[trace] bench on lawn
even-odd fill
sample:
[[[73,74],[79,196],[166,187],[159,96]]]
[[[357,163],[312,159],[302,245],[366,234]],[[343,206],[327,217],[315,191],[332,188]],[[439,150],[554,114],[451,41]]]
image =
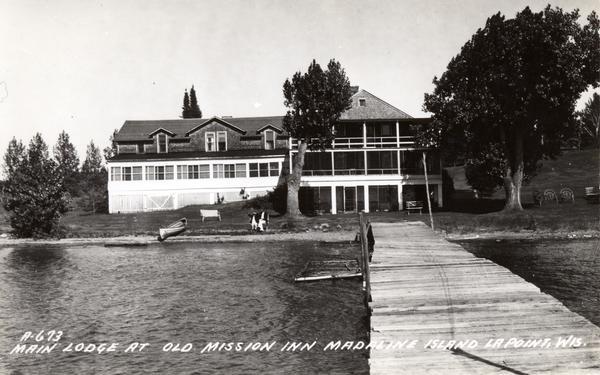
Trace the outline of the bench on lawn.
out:
[[[220,222],[221,220],[221,216],[219,210],[207,209],[200,209],[201,221],[204,222],[205,218],[217,218]]]
[[[421,215],[424,204],[423,206],[423,201],[406,201],[405,203],[405,207],[407,211],[407,214],[410,214],[410,211],[417,211],[417,209]]]
[[[588,203],[600,203],[600,188],[596,187],[585,187],[585,198]]]

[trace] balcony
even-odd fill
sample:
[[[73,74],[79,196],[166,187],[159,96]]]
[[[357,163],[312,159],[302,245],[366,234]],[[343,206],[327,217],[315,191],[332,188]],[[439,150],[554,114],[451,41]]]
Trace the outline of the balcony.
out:
[[[382,137],[336,137],[332,143],[332,149],[346,149],[379,148],[388,148],[407,147],[414,146],[414,136],[386,136]],[[297,138],[291,138],[291,149],[296,150],[298,145]]]

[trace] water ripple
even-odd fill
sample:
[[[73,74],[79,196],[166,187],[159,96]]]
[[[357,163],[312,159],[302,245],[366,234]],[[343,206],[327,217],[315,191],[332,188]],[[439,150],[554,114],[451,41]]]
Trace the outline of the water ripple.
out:
[[[25,374],[76,373],[126,374],[138,373],[161,374],[167,373],[188,374],[220,373],[233,374],[263,373],[368,373],[367,358],[361,354],[316,350],[304,353],[283,353],[279,352],[251,353],[219,352],[200,354],[203,345],[210,341],[233,342],[276,342],[294,341],[365,340],[366,332],[360,282],[348,280],[295,285],[291,279],[310,259],[355,258],[358,250],[347,246],[298,243],[286,244],[162,244],[142,249],[126,248],[39,246],[24,246],[0,249],[0,319],[0,351],[7,354],[25,331],[59,329],[64,331],[63,348],[68,342],[103,343],[119,342],[123,346],[118,353],[96,354],[54,352],[49,355],[15,355],[7,357],[6,372],[19,371]],[[194,343],[194,350],[189,353],[165,353],[160,350],[167,342]],[[123,353],[123,349],[132,341],[152,343],[147,353]]]

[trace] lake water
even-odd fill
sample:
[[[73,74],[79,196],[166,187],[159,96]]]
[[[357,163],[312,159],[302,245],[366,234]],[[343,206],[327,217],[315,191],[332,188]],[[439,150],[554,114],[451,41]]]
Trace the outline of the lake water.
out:
[[[358,249],[350,244],[284,243],[207,244],[203,243],[174,244],[168,243],[139,248],[108,248],[97,246],[64,247],[30,246],[0,249],[0,374],[63,374],[74,373],[128,374],[141,373],[163,374],[334,373],[369,373],[366,352],[322,351],[326,343],[333,340],[366,340],[366,311],[362,302],[361,283],[358,279],[295,284],[292,279],[307,261],[358,257]],[[55,348],[50,354],[9,354],[25,332],[52,329],[65,332]],[[201,353],[207,342],[265,343],[276,342],[270,351],[254,352],[216,351]],[[64,352],[69,343],[119,343],[117,352],[103,354]],[[312,350],[300,352],[280,352],[286,341],[313,343],[316,339],[317,343]],[[168,342],[193,345],[190,352],[162,352]],[[150,343],[141,353],[123,353],[130,342]],[[27,344],[35,344],[35,339],[28,339]]]
[[[593,323],[600,326],[600,242],[596,239],[586,240],[519,241],[501,241],[487,240],[463,241],[459,243],[475,255],[489,259],[496,263],[509,269],[514,273],[539,287],[542,291],[551,295],[558,299],[569,309],[585,317]]]

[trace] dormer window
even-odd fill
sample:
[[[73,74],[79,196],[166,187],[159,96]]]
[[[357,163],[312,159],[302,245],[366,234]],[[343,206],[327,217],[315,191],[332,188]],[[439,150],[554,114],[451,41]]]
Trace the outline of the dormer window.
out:
[[[272,130],[266,130],[264,133],[264,148],[267,150],[271,150],[275,149],[275,132]]]
[[[358,101],[360,107],[366,107],[366,99],[364,98],[359,98]]]
[[[205,149],[207,152],[222,151],[227,151],[227,131],[219,131],[217,132],[205,132]]]
[[[208,152],[216,151],[215,134],[214,132],[208,132],[206,133],[205,134],[205,150]]]
[[[160,153],[167,153],[168,151],[168,143],[167,134],[162,133],[158,133],[160,134],[157,134],[157,152]]]
[[[217,133],[217,151],[226,151],[227,149],[227,132],[225,131],[220,131],[218,132]]]

